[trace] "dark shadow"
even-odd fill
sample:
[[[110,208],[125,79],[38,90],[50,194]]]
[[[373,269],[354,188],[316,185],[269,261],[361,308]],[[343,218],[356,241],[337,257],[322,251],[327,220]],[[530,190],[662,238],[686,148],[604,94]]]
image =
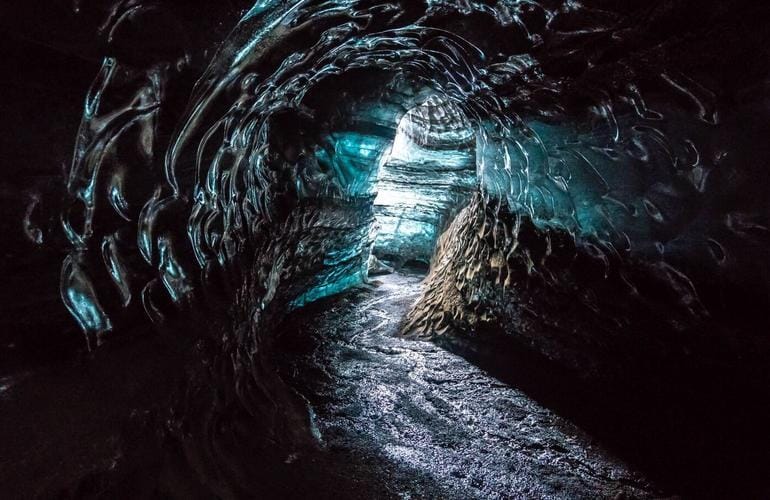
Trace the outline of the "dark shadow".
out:
[[[665,492],[691,498],[766,498],[768,494],[767,473],[770,468],[770,434],[767,430],[770,414],[767,395],[770,384],[767,375],[746,370],[741,372],[691,366],[684,360],[640,361],[637,366],[628,366],[624,378],[610,381],[588,381],[579,374],[561,367],[511,338],[495,332],[481,332],[472,339],[443,337],[436,341],[441,346],[475,364],[503,382],[520,389],[544,406],[575,423],[600,441],[606,448],[642,471]]]

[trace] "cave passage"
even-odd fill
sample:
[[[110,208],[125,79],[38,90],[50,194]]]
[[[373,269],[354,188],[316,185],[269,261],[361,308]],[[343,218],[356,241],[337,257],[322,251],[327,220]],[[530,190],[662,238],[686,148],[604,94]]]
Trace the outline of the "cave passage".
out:
[[[399,266],[407,262],[429,264],[439,236],[447,227],[455,214],[467,204],[477,184],[475,158],[475,131],[461,110],[448,99],[433,94],[423,103],[407,112],[398,125],[393,143],[380,162],[377,179],[377,194],[374,204],[377,227],[373,255],[386,262]]]
[[[4,498],[444,498],[768,498],[770,457],[770,187],[770,3],[747,0],[236,0],[218,3],[175,0],[0,2],[0,60],[8,65],[0,95],[3,149],[0,176],[0,488]]]

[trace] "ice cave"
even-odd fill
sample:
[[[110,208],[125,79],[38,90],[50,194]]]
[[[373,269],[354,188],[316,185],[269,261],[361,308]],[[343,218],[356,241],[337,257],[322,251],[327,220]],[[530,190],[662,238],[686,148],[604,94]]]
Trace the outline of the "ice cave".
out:
[[[0,498],[377,499],[769,498],[770,413],[770,5],[753,0],[55,0],[43,2],[10,0],[0,5],[2,49],[0,216],[3,237],[0,337]]]

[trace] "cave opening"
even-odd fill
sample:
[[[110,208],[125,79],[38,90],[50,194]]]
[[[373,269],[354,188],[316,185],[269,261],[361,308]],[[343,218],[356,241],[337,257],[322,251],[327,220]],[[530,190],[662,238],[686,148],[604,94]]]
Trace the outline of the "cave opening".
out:
[[[380,160],[377,181],[377,195],[373,202],[376,222],[376,235],[372,251],[372,272],[405,267],[427,270],[434,252],[438,238],[461,209],[467,204],[476,185],[475,146],[475,131],[461,108],[445,96],[433,94],[422,103],[408,111],[399,122],[390,150]]]
[[[402,77],[393,78],[383,85],[381,73],[361,71],[353,91],[358,97],[347,103],[330,103],[322,97],[327,87],[336,85],[334,79],[319,86],[306,100],[332,119],[333,128],[323,130],[304,156],[305,171],[298,180],[300,201],[318,214],[315,224],[320,234],[306,237],[300,249],[317,258],[288,290],[291,312],[330,296],[347,292],[359,285],[373,282],[372,278],[400,271],[423,277],[428,274],[441,236],[480,188],[477,172],[477,123],[470,119],[464,103],[440,87]],[[381,89],[372,92],[369,88],[376,83]]]

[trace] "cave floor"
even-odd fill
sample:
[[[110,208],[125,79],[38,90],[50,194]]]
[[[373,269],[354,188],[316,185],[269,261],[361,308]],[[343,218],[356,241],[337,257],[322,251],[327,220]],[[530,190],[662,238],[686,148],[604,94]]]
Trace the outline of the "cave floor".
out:
[[[398,337],[399,324],[419,294],[422,275],[397,273],[378,277],[368,286],[316,303],[294,313],[282,328],[281,347],[283,376],[309,400],[323,447],[318,456],[297,459],[297,467],[302,468],[303,461],[311,463],[317,475],[326,478],[319,488],[337,485],[336,497],[461,498],[640,498],[660,496],[647,480],[574,425],[534,401],[522,391],[498,380],[477,366],[431,342]]]

